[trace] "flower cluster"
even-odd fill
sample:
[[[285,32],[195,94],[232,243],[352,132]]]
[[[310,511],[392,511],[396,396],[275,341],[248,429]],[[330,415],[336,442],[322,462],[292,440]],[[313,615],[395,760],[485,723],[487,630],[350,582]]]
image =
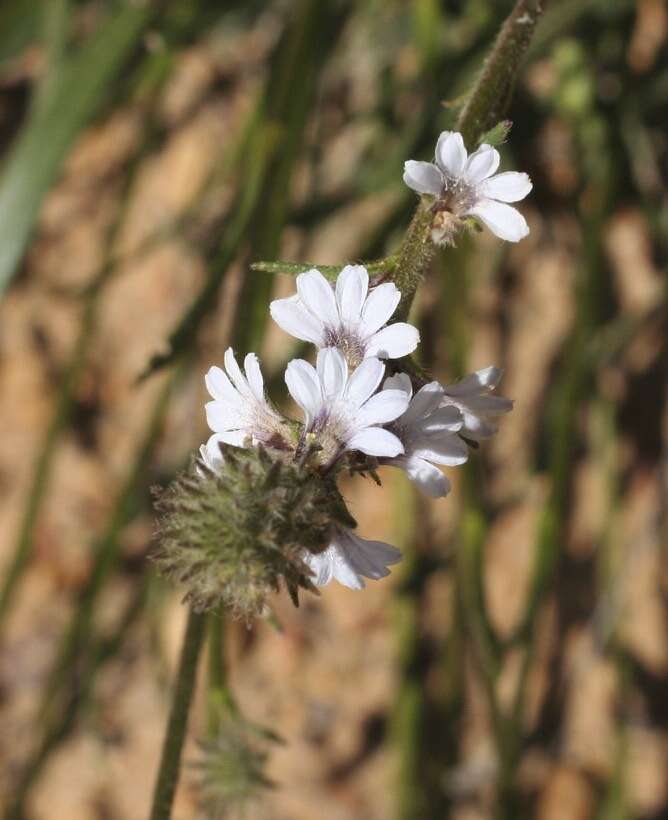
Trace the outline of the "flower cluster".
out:
[[[286,417],[268,400],[257,355],[249,352],[240,368],[231,348],[224,353],[224,368],[212,366],[204,379],[211,399],[206,405],[206,419],[213,434],[200,449],[200,458],[162,501],[163,568],[188,588],[187,597],[199,610],[222,603],[246,618],[263,611],[267,594],[285,584],[296,602],[299,588],[312,590],[334,579],[355,590],[365,587],[365,579],[381,579],[402,556],[393,545],[361,538],[336,484],[341,472],[373,474],[380,465],[400,468],[427,496],[444,497],[452,486],[440,468],[466,463],[470,445],[496,432],[496,418],[512,409],[512,402],[494,394],[502,373],[491,366],[448,386],[416,377],[404,363],[420,342],[417,328],[404,321],[392,321],[403,298],[390,269],[371,278],[364,265],[346,265],[331,281],[314,268],[297,275],[295,295],[271,302],[270,315],[285,332],[316,347],[315,364],[299,358],[288,363],[284,376],[288,392],[303,414],[300,422]],[[468,157],[461,135],[444,131],[436,146],[436,163],[407,162],[404,178],[409,186],[429,198],[434,216],[426,242],[449,243],[469,217],[480,219],[502,238],[516,242],[529,231],[522,215],[505,203],[522,199],[532,187],[526,174],[495,174],[499,161],[498,151],[484,144]]]

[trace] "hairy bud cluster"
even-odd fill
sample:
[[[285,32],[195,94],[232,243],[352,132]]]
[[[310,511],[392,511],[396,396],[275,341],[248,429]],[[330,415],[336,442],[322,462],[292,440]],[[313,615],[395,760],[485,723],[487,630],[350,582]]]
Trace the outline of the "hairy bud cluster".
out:
[[[264,613],[267,597],[284,583],[297,606],[299,588],[317,592],[305,556],[320,554],[328,547],[333,525],[355,526],[332,477],[316,474],[294,462],[285,462],[283,454],[258,447],[243,449],[221,444],[222,463],[215,471],[198,459],[159,496],[156,505],[159,514],[158,531],[160,546],[155,559],[163,572],[186,589],[185,601],[199,612],[223,605],[236,616],[247,620]]]
[[[213,819],[242,815],[251,803],[260,798],[262,792],[275,786],[266,776],[264,771],[268,757],[267,743],[280,741],[274,733],[248,723],[237,716],[224,719],[213,738],[200,743],[201,757],[193,766],[198,772],[199,800],[206,817]]]

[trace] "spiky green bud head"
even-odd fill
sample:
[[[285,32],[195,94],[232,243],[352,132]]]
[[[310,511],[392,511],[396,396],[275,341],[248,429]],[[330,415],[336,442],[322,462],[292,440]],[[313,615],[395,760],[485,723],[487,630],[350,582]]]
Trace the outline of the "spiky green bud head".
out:
[[[332,477],[321,475],[290,459],[289,454],[254,447],[245,449],[221,445],[222,464],[214,471],[196,459],[187,471],[179,475],[157,499],[159,546],[155,558],[162,572],[186,588],[185,600],[198,612],[224,605],[236,616],[248,620],[265,613],[267,597],[284,583],[297,606],[299,588],[317,592],[304,559],[305,551],[317,554],[328,547],[331,530],[334,523],[355,526]]]
[[[260,798],[263,792],[274,786],[264,773],[268,755],[268,742],[279,740],[274,734],[247,722],[237,716],[230,716],[220,720],[214,737],[200,744],[201,756],[192,766],[198,772],[199,801],[205,816],[211,820],[243,815],[249,804]]]

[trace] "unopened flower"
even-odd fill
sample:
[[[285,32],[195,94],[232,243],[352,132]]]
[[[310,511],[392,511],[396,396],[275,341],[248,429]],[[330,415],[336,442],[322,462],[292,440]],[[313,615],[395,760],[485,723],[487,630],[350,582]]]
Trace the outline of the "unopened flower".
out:
[[[234,816],[242,816],[250,805],[261,799],[266,790],[274,787],[274,783],[266,776],[265,771],[269,754],[267,743],[280,741],[275,734],[246,722],[239,715],[219,718],[215,734],[209,739],[200,743],[200,758],[191,766],[197,773],[199,803],[208,820],[220,820]]]
[[[385,380],[384,387],[400,389],[411,399],[407,410],[390,427],[404,444],[404,454],[385,461],[390,465],[405,470],[410,479],[428,495],[434,497],[444,497],[451,489],[451,483],[434,464],[456,466],[465,463],[469,455],[467,446],[457,433],[463,428],[463,417],[456,406],[442,406],[444,391],[441,385],[435,381],[423,386],[413,397],[411,380],[407,374],[399,374]]]
[[[265,612],[267,597],[285,585],[296,604],[299,589],[315,590],[306,556],[324,551],[329,545],[333,528],[337,526],[355,526],[333,479],[305,469],[278,451],[269,452],[261,445],[245,449],[223,444],[221,456],[213,470],[203,461],[196,462],[160,495],[156,504],[159,514],[158,531],[160,543],[155,559],[163,572],[185,588],[185,598],[197,612],[224,605],[236,616],[248,620]]]
[[[403,453],[403,445],[395,435],[381,426],[394,420],[406,410],[409,399],[403,391],[394,389],[377,391],[386,368],[377,358],[367,358],[350,374],[345,358],[337,348],[326,348],[319,351],[315,368],[305,360],[293,360],[287,366],[285,380],[290,394],[305,413],[304,446],[316,447],[320,464],[331,465],[344,451],[357,450],[368,455],[392,457]]]
[[[224,443],[239,447],[260,442],[278,449],[284,448],[287,429],[283,419],[267,400],[264,393],[264,383],[257,356],[253,353],[247,354],[244,360],[244,374],[237,364],[232,348],[228,348],[224,355],[225,370],[215,366],[211,367],[205,377],[206,387],[213,400],[205,405],[207,423],[214,433],[205,446],[208,453],[216,453],[218,443]]]
[[[399,304],[401,293],[393,283],[383,283],[369,290],[369,277],[366,268],[360,265],[347,265],[340,273],[334,288],[317,269],[299,275],[296,280],[297,294],[289,298],[274,300],[270,307],[271,315],[281,328],[297,338],[313,343],[319,348],[338,347],[350,365],[354,367],[367,357],[398,359],[414,351],[419,341],[419,334],[416,328],[404,322],[387,324]]]
[[[410,160],[405,163],[404,182],[416,192],[436,197],[434,222],[432,232],[434,241],[449,245],[462,226],[464,217],[474,217],[481,221],[500,239],[516,242],[528,235],[529,229],[523,216],[508,203],[523,200],[533,188],[527,173],[508,172],[496,174],[500,160],[499,151],[484,143],[469,157],[461,133],[444,131],[436,142],[435,163]]]
[[[492,395],[502,377],[503,371],[496,367],[492,366],[477,371],[454,384],[445,387],[442,402],[443,407],[454,406],[461,412],[463,420],[461,435],[474,440],[489,438],[497,432],[498,427],[495,418],[513,409],[513,401],[502,396]]]
[[[313,581],[318,586],[326,585],[333,579],[350,588],[359,590],[365,587],[365,578],[377,580],[390,574],[388,566],[399,562],[402,557],[401,552],[394,547],[383,542],[364,539],[358,536],[347,527],[335,527],[329,546],[320,554],[308,554],[305,559],[313,574]]]

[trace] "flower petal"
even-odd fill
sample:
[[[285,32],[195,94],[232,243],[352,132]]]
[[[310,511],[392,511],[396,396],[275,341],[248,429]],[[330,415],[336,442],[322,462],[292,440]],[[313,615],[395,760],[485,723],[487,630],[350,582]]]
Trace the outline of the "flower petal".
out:
[[[336,284],[336,302],[341,319],[351,322],[359,322],[363,305],[367,296],[369,279],[367,269],[361,265],[348,265],[343,268],[338,276]]]
[[[207,424],[212,431],[220,433],[232,430],[238,430],[246,427],[248,422],[248,416],[239,410],[240,408],[227,402],[217,401],[210,401],[205,404],[205,409]]]
[[[416,349],[420,339],[418,330],[408,323],[398,322],[385,327],[380,330],[368,339],[365,356],[376,356],[382,358],[398,358],[411,353]]]
[[[467,158],[467,151],[461,134],[457,132],[453,132],[443,131],[437,141],[436,150],[436,161],[440,169],[448,176],[452,178],[459,178],[462,174]]]
[[[483,181],[479,187],[479,192],[486,197],[503,202],[515,202],[524,199],[532,189],[532,184],[529,177],[526,173],[510,172],[503,172]]]
[[[445,432],[459,432],[463,425],[463,420],[461,412],[457,406],[453,405],[441,407],[432,412],[424,419],[420,427],[420,433],[426,435],[440,435]]]
[[[346,450],[358,450],[366,454],[381,457],[394,457],[403,453],[404,449],[400,440],[393,434],[383,428],[377,427],[369,427],[358,431],[346,442]]]
[[[285,381],[291,396],[304,412],[307,427],[321,410],[323,404],[320,384],[315,370],[307,361],[297,359],[291,361],[287,366],[285,373]]]
[[[513,242],[517,242],[529,234],[529,228],[523,216],[514,208],[509,205],[490,199],[481,199],[467,213],[477,217],[497,236],[502,239]]]
[[[324,336],[325,330],[322,320],[310,313],[302,303],[298,296],[294,296],[272,301],[270,305],[270,313],[275,322],[285,331],[296,338],[312,343],[318,346],[323,346],[325,342]]]
[[[242,401],[241,397],[230,381],[228,377],[220,367],[212,366],[205,375],[205,383],[207,390],[213,399],[236,405],[239,405]]]
[[[332,579],[333,573],[333,565],[335,557],[335,550],[330,546],[324,551],[316,555],[306,551],[304,554],[304,561],[312,571],[314,575],[312,579],[313,583],[319,586],[327,585]]]
[[[380,285],[372,289],[365,302],[361,313],[363,328],[366,335],[371,335],[377,332],[391,317],[395,311],[401,299],[401,293],[394,283],[389,282]]]
[[[335,542],[340,553],[345,556],[350,566],[358,575],[377,580],[390,574],[388,565],[394,564],[401,560],[402,556],[399,550],[384,542],[368,540],[357,536],[352,530],[341,530],[335,536]]]
[[[502,369],[494,366],[490,366],[468,375],[459,381],[451,385],[445,386],[445,392],[451,396],[464,396],[477,394],[483,391],[483,388],[494,389],[502,379],[503,373]]]
[[[355,423],[360,427],[366,427],[377,424],[385,424],[396,419],[405,412],[409,401],[407,394],[401,390],[382,390],[374,395],[363,405],[355,416]]]
[[[425,460],[416,456],[410,457],[400,457],[390,462],[391,466],[395,466],[403,468],[410,479],[427,495],[434,498],[445,497],[451,490],[451,482],[443,475],[439,469]]]
[[[411,448],[411,454],[438,464],[457,466],[467,462],[469,454],[468,448],[464,441],[456,434],[446,434],[436,437],[423,437],[413,442]]]
[[[202,460],[211,470],[217,471],[223,463],[223,457],[219,445],[223,440],[220,434],[214,433],[207,441],[206,443],[201,445],[199,449],[200,456]]]
[[[219,434],[220,441],[236,447],[246,447],[252,440],[250,433],[246,430],[231,430]]]
[[[352,405],[358,408],[375,392],[383,377],[385,370],[385,366],[382,362],[375,358],[367,358],[358,366],[349,378],[345,392],[345,395]]]
[[[410,188],[420,194],[430,194],[435,196],[439,196],[443,187],[444,182],[442,173],[437,166],[433,163],[410,160],[405,162],[404,167],[403,181]]]
[[[430,413],[438,408],[445,394],[442,387],[437,381],[433,381],[428,384],[423,386],[414,396],[403,418],[404,423],[410,424],[423,419]]]
[[[410,400],[413,391],[410,377],[405,373],[398,373],[386,379],[383,384],[383,389],[394,389],[401,390],[407,394]]]
[[[325,277],[315,268],[299,275],[296,280],[297,290],[301,301],[314,316],[322,320],[324,326],[338,327],[340,319],[333,289]]]
[[[232,348],[228,347],[224,354],[224,359],[225,369],[232,382],[243,398],[247,399],[253,396],[247,381],[240,368],[237,362]]]
[[[348,377],[348,367],[345,359],[341,352],[336,348],[325,348],[318,351],[316,368],[318,376],[324,396],[328,398],[337,398],[344,392]]]
[[[261,371],[258,358],[255,353],[248,353],[244,360],[244,369],[249,387],[258,402],[265,404],[264,387],[263,377]]]
[[[495,173],[500,163],[500,156],[497,150],[487,144],[483,144],[468,158],[464,172],[464,177],[467,183],[471,185],[477,185]]]

